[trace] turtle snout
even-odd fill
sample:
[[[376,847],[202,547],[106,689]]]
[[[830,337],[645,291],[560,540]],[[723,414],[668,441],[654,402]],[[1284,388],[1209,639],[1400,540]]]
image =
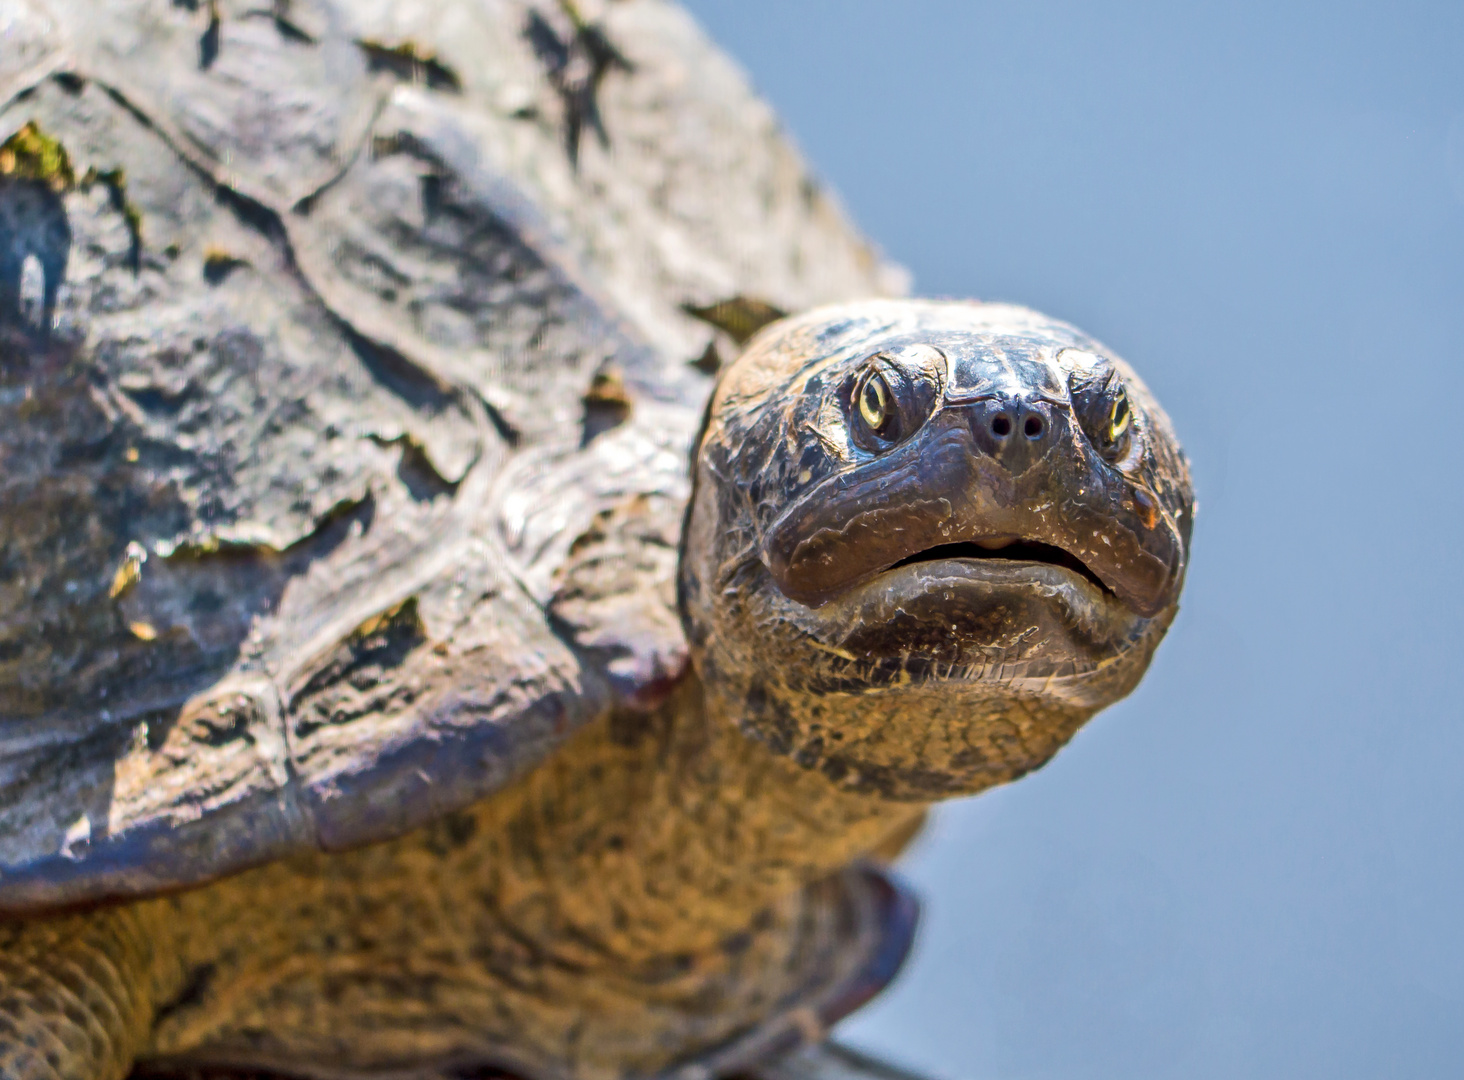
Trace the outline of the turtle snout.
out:
[[[1019,396],[995,397],[975,401],[965,407],[970,428],[977,447],[1000,464],[1012,475],[1018,475],[1025,471],[1045,454],[1054,439],[1055,423],[1052,406],[1047,402]]]

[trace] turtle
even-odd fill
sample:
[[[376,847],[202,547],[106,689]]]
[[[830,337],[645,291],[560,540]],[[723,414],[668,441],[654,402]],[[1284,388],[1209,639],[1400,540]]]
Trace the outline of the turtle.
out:
[[[853,229],[735,67],[669,2],[282,0],[3,0],[0,96],[0,1074],[8,1080],[230,1070],[314,1077],[515,1075],[533,1080],[700,1080],[738,1074],[812,1043],[889,981],[910,946],[917,904],[886,867],[935,803],[1016,779],[1050,759],[1092,715],[1134,689],[1178,610],[1195,512],[1188,468],[1169,419],[1115,352],[1067,323],[1006,302],[907,299],[908,280]],[[846,1054],[844,1073],[891,1076]]]

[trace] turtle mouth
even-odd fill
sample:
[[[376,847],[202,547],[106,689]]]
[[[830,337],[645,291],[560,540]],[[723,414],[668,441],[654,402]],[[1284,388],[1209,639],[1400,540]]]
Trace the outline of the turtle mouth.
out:
[[[1129,651],[1147,624],[1081,558],[1063,547],[1035,540],[984,536],[977,539],[939,544],[909,554],[816,607],[807,608],[796,620],[821,649],[871,663],[894,663],[918,682],[954,678],[968,683],[1010,677],[1020,668],[1025,677],[1077,676]]]
[[[1114,596],[1113,590],[1083,561],[1065,549],[1038,541],[1019,540],[965,541],[939,545],[912,554],[886,568],[885,573],[919,564],[948,561],[971,562],[1000,565],[1014,563],[1043,564],[1063,568],[1081,577],[1108,596]]]

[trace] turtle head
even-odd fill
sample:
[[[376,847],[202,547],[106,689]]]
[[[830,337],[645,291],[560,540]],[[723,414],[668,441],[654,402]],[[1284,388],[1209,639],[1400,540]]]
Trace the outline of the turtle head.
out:
[[[956,302],[866,301],[813,311],[768,327],[725,373],[709,406],[681,566],[681,598],[693,656],[711,700],[755,739],[844,785],[894,798],[922,801],[979,790],[1042,765],[1090,715],[1133,690],[1176,611],[1187,561],[1193,500],[1186,462],[1164,413],[1127,365],[1074,328],[1018,306]]]

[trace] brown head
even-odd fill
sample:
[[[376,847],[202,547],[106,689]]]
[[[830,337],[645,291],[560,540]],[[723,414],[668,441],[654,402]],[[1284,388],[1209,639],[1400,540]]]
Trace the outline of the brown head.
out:
[[[714,705],[773,750],[850,788],[919,802],[980,790],[1043,764],[1089,716],[1133,690],[1175,613],[1187,563],[1193,501],[1187,465],[1166,416],[1126,363],[1073,327],[1020,307],[966,302],[866,301],[813,311],[767,328],[725,373],[710,406],[695,468],[695,488],[681,564],[681,601],[695,662]]]

